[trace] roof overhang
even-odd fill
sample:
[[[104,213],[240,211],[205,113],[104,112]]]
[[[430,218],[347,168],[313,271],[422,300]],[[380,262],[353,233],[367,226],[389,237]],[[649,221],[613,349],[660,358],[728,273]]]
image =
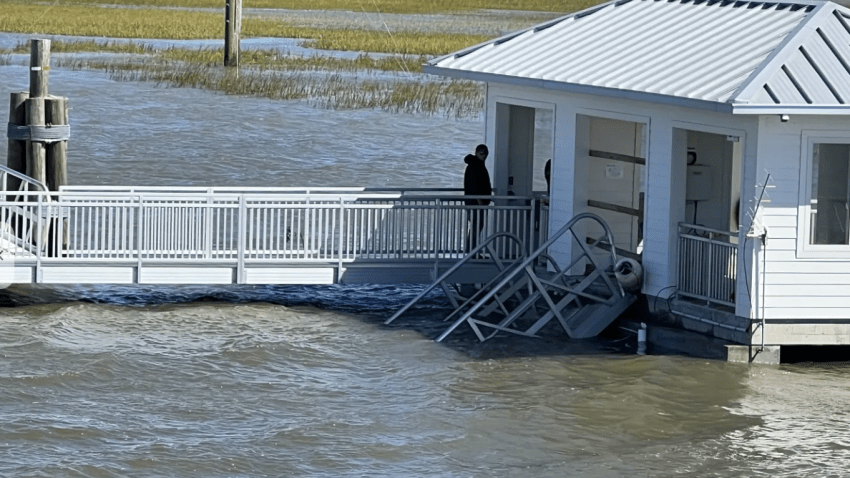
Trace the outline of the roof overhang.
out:
[[[509,76],[489,73],[438,67],[427,64],[422,66],[424,73],[460,79],[543,89],[553,91],[557,91],[630,100],[634,101],[727,113],[734,113],[732,104],[645,92],[570,83],[523,77]]]
[[[813,115],[850,115],[850,105],[811,105],[807,104],[797,105],[756,105],[738,104],[732,106],[732,114],[745,115],[796,114]]]

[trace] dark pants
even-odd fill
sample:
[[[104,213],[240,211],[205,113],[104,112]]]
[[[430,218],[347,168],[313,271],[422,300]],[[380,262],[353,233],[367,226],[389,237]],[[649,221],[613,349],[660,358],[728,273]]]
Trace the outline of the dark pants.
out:
[[[485,212],[482,208],[468,211],[469,234],[467,244],[466,252],[469,252],[479,245],[480,236],[485,224],[484,214]]]

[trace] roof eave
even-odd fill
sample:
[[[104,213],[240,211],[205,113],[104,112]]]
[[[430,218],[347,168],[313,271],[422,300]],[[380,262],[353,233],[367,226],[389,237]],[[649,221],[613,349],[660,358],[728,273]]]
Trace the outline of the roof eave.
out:
[[[697,109],[726,113],[733,113],[732,105],[728,103],[644,92],[571,83],[540,79],[501,75],[489,73],[438,67],[427,64],[422,66],[424,73],[468,80],[538,88],[597,96],[601,96],[614,98]]]
[[[733,114],[744,115],[768,115],[773,114],[782,115],[786,114],[821,115],[850,115],[850,105],[818,105],[810,104],[790,105],[738,104],[732,106]]]

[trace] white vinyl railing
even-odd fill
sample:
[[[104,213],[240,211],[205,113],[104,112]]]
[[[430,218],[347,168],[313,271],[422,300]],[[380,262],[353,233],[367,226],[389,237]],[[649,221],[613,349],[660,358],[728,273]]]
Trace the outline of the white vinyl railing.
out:
[[[296,262],[348,262],[358,260],[393,261],[419,259],[459,258],[469,249],[469,214],[478,213],[484,218],[485,234],[508,231],[522,238],[527,249],[534,249],[545,238],[546,210],[541,210],[539,199],[494,196],[490,206],[465,206],[464,197],[456,190],[368,190],[361,188],[260,188],[183,188],[173,192],[165,188],[74,187],[51,193],[27,191],[6,194],[0,198],[0,234],[6,253],[20,260],[57,261],[140,261],[210,263],[255,261]],[[505,241],[497,245],[500,256],[513,257],[520,255],[516,244]]]
[[[702,300],[709,304],[720,304],[735,307],[735,297],[738,248],[737,233],[721,231],[695,225],[679,223],[679,232],[678,294],[684,296]]]

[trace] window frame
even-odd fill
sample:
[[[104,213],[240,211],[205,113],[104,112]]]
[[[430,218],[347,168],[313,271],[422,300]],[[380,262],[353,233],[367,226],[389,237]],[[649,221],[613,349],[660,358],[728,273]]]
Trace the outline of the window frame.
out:
[[[850,131],[839,131],[802,131],[801,148],[800,188],[798,212],[797,257],[801,258],[824,259],[838,259],[845,260],[850,259],[850,244],[814,244],[810,242],[812,233],[811,226],[812,176],[814,144],[845,144],[850,146]]]

